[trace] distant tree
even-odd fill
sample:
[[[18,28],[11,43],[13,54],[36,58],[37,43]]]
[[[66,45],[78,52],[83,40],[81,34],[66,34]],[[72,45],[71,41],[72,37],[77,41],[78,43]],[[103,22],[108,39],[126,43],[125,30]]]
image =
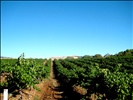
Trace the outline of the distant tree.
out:
[[[81,58],[91,58],[93,57],[89,55],[85,55]]]
[[[102,58],[102,55],[101,54],[97,54],[92,57],[94,58]]]
[[[122,51],[115,55],[118,56],[133,56],[133,49],[127,49],[126,51]]]

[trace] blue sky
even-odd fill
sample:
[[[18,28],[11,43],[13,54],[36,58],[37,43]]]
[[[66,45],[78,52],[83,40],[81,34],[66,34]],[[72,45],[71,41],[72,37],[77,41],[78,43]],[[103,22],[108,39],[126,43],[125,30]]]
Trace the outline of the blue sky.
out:
[[[73,1],[17,1],[2,1],[1,4],[1,55],[9,57],[17,57],[24,52],[26,57],[30,57],[39,58],[41,57],[46,58],[56,56],[66,56],[77,55],[81,56],[86,55],[92,55],[99,54],[104,55],[108,53],[115,54],[121,51],[128,49],[132,49],[133,47],[132,33],[133,31],[132,25],[133,21],[132,19],[133,15],[133,6],[132,8],[133,2],[131,1]]]

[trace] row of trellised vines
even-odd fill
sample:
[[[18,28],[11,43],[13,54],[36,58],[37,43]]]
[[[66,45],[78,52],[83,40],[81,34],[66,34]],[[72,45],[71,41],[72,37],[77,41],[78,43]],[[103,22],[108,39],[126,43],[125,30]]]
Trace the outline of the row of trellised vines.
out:
[[[17,90],[18,90],[21,95],[22,93],[22,89],[30,88],[34,88],[38,90],[40,89],[35,86],[35,85],[39,83],[41,80],[48,77],[50,73],[51,60],[46,61],[46,60],[46,59],[25,59],[24,57],[24,53],[19,57],[17,57],[19,58],[15,60],[17,61],[10,60],[11,62],[6,61],[6,59],[1,59],[1,72],[0,70],[1,75],[5,74],[6,78],[5,80],[7,80],[0,83],[1,90],[2,88],[6,88],[10,89],[13,86],[15,86]],[[45,60],[46,62],[44,66],[44,62]]]
[[[132,100],[133,98],[133,75],[132,73],[128,73],[128,71],[121,71],[121,67],[122,67],[120,63],[118,63],[118,66],[114,66],[114,71],[111,71],[107,68],[101,68],[99,63],[90,60],[90,63],[86,64],[85,62],[83,63],[82,61],[71,59],[66,59],[64,60],[54,60],[54,66],[56,70],[58,77],[67,82],[71,85],[79,85],[87,90],[87,92],[85,96],[83,96],[82,100],[85,99],[92,94],[93,94],[97,95],[97,99],[102,100],[106,100],[104,99],[111,100]],[[113,66],[112,67],[113,69]]]

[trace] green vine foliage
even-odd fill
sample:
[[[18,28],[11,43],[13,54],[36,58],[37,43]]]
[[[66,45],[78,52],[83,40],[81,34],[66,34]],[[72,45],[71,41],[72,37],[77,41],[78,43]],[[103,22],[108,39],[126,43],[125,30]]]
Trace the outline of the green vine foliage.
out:
[[[42,78],[47,78],[49,76],[50,72],[51,60],[48,60],[46,63],[46,65],[43,64],[44,60],[42,59],[40,62],[35,60],[36,59],[25,59],[24,56],[24,52],[17,60],[16,62],[12,64],[7,62],[4,60],[1,66],[2,70],[1,69],[1,73],[9,73],[7,79],[6,77],[7,82],[4,82],[6,83],[5,85],[7,86],[9,86],[16,85],[18,89],[26,88],[31,87],[35,88],[36,89],[38,88],[34,85],[37,84],[38,84],[40,80],[44,79]],[[4,85],[4,83],[2,83],[1,82],[0,86],[4,86]],[[7,84],[8,82],[8,85],[6,85]]]

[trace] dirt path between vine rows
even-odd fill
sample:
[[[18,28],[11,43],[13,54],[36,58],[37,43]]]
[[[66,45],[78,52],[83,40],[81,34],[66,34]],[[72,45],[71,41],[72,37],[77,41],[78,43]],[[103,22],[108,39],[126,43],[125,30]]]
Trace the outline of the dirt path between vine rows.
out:
[[[44,93],[41,99],[42,100],[58,100],[62,98],[62,95],[63,91],[61,91],[57,88],[61,85],[60,84],[57,79],[55,79],[54,71],[53,67],[53,63],[51,60],[51,70],[50,77],[48,81],[47,80],[46,85],[48,86],[44,87],[45,89]]]
[[[82,89],[79,87],[73,87],[68,85],[70,84],[66,83],[65,83],[61,81],[62,79],[57,78],[57,73],[55,73],[54,66],[53,67],[53,62],[51,62],[51,70],[50,77],[46,84],[48,85],[46,87],[44,93],[41,99],[39,100],[80,100],[80,96],[82,96],[79,94],[85,94],[86,91]]]

